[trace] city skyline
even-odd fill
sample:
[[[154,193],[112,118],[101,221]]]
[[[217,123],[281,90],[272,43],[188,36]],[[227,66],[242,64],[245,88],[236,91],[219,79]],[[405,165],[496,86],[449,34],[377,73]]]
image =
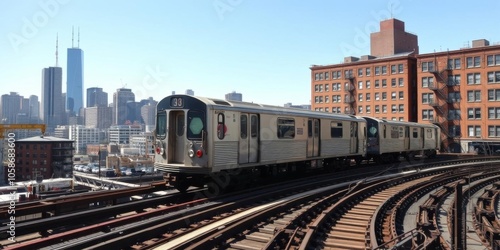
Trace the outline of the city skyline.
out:
[[[358,1],[353,3],[297,2],[230,1],[218,0],[201,3],[188,1],[150,2],[141,5],[111,1],[103,3],[92,1],[87,2],[49,0],[37,2],[4,1],[0,3],[0,13],[9,21],[0,25],[0,45],[4,56],[0,63],[8,70],[0,72],[0,83],[10,87],[3,92],[18,92],[21,96],[41,95],[39,69],[55,65],[55,39],[59,36],[59,59],[67,58],[66,49],[71,47],[71,26],[79,27],[83,35],[79,45],[86,51],[85,62],[84,89],[91,87],[101,87],[106,93],[113,93],[123,87],[132,89],[137,100],[146,99],[151,96],[158,101],[172,92],[183,93],[187,89],[192,89],[197,95],[223,99],[225,94],[235,91],[244,95],[243,101],[254,102],[281,106],[290,102],[296,105],[310,104],[310,64],[338,64],[347,56],[358,56],[370,54],[369,33],[379,30],[379,20],[393,17],[405,22],[407,30],[419,36],[420,54],[438,51],[455,50],[469,45],[472,40],[485,38],[494,43],[500,42],[500,35],[491,30],[499,18],[494,14],[500,5],[497,1],[484,1],[480,4],[472,3],[457,5],[450,1],[434,3],[430,1],[384,1],[370,2]],[[449,9],[450,3],[459,10],[452,12],[443,10]],[[63,67],[63,78],[67,76],[68,69]],[[422,19],[422,15],[440,17]],[[113,13],[108,13],[108,9],[114,9]],[[109,94],[108,102],[112,101]]]

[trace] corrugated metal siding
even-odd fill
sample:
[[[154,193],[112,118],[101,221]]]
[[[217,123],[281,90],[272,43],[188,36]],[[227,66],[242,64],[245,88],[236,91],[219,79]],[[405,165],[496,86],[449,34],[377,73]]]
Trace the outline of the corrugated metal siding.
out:
[[[270,162],[287,160],[295,158],[304,158],[306,154],[306,141],[280,140],[274,140],[272,141],[265,141],[265,147],[261,145],[261,162],[272,161]]]
[[[238,142],[236,141],[217,141],[215,142],[214,143],[214,166],[221,166],[229,164],[237,164],[238,154],[237,149],[238,151]]]
[[[330,156],[348,155],[350,151],[350,139],[341,139],[335,138],[337,139],[322,140],[320,146],[321,156],[325,157]]]

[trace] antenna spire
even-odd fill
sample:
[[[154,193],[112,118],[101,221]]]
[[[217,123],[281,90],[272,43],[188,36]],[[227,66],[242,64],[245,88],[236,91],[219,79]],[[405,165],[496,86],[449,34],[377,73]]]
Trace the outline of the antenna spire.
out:
[[[74,48],[74,25],[72,28],[72,48]]]
[[[56,67],[58,67],[58,34],[57,32],[56,39],[56,50],[55,54],[56,58]]]
[[[80,29],[78,26],[78,39],[77,46],[79,49],[80,37]]]

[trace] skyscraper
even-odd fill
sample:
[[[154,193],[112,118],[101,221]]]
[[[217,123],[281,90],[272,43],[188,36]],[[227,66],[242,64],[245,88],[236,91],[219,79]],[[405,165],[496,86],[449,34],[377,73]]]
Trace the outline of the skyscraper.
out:
[[[51,67],[47,68],[44,68],[42,72],[42,79],[41,114],[41,118],[46,125],[48,131],[52,131],[57,125],[61,124],[61,118],[64,111],[62,104],[62,68],[58,67]]]
[[[234,91],[225,95],[225,99],[228,101],[242,101],[242,94],[240,93],[238,93]]]
[[[11,92],[9,95],[5,94],[1,96],[1,123],[6,124],[12,124],[16,123],[16,118],[18,114],[21,110],[21,108],[23,97],[21,96],[16,92]]]
[[[78,44],[75,48],[72,41],[72,48],[67,48],[67,75],[66,106],[66,110],[69,112],[70,116],[78,115],[80,110],[83,106],[83,51],[79,47],[79,31],[78,34]]]
[[[102,88],[94,87],[87,89],[86,102],[86,107],[90,108],[91,107],[107,107],[108,105],[108,93],[104,92]]]
[[[38,99],[38,96],[34,95],[31,95],[29,98],[30,111],[29,114],[30,119],[30,123],[38,123],[38,121],[40,117],[40,103]]]
[[[124,125],[127,119],[131,114],[130,105],[126,106],[128,102],[135,102],[135,96],[131,89],[121,88],[119,88],[113,95],[113,124],[118,125]]]

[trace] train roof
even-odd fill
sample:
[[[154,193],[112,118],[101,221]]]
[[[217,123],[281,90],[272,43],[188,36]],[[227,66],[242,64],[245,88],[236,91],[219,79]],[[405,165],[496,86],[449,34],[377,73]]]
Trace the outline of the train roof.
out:
[[[385,124],[401,126],[407,126],[409,125],[417,127],[432,127],[434,128],[439,126],[432,124],[425,124],[413,122],[396,121],[392,120],[380,119],[372,117],[363,116],[363,118],[368,119],[370,119],[376,121],[376,122]]]
[[[233,101],[229,101],[220,99],[196,96],[182,95],[172,95],[186,98],[193,98],[198,100],[204,103],[209,106],[216,107],[220,109],[231,110],[243,110],[247,112],[264,113],[291,115],[306,116],[311,117],[311,116],[319,118],[332,118],[344,120],[361,121],[365,121],[364,119],[358,116],[343,114],[337,114],[325,112],[308,110],[304,109],[289,107],[291,108],[270,105],[247,102]],[[162,101],[169,97],[165,97],[158,105],[159,109],[160,107]]]

